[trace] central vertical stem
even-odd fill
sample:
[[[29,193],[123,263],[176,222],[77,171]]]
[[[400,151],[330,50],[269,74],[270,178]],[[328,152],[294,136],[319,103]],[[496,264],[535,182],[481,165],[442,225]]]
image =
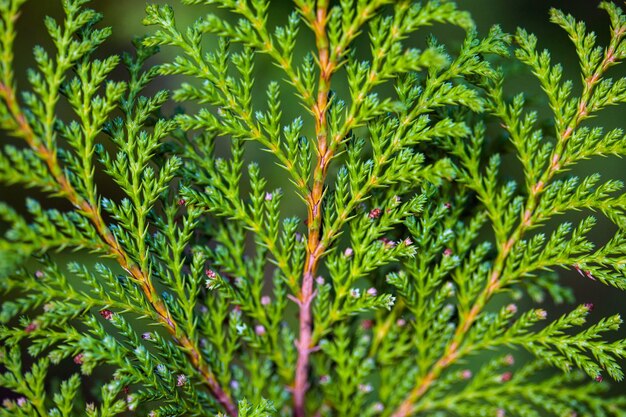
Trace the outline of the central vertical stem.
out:
[[[316,148],[317,158],[313,173],[313,183],[310,194],[307,198],[308,220],[308,230],[307,253],[303,274],[301,290],[298,299],[299,309],[299,337],[296,345],[298,353],[293,391],[295,417],[306,417],[306,393],[308,389],[308,376],[310,355],[312,348],[312,324],[311,304],[314,297],[313,284],[315,275],[320,261],[320,257],[324,250],[320,241],[320,232],[322,225],[322,201],[328,164],[332,158],[333,147],[328,145],[327,111],[331,77],[334,65],[329,61],[329,43],[326,31],[328,0],[319,0],[315,19],[311,24],[315,34],[320,68],[319,82],[316,102],[312,112],[315,116]]]

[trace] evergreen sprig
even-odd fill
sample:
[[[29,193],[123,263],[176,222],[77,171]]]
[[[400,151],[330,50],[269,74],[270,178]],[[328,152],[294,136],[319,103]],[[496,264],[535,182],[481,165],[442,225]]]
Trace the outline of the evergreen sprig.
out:
[[[64,19],[46,18],[45,25],[54,50],[36,47],[26,89],[17,89],[14,59],[15,23],[24,0],[0,0],[0,127],[10,138],[0,152],[0,183],[39,190],[47,200],[27,199],[24,210],[0,202],[0,218],[5,231],[0,242],[0,287],[5,295],[0,312],[0,386],[16,394],[3,403],[0,416],[117,416],[129,411],[151,416],[385,416],[625,416],[626,396],[608,396],[604,375],[621,382],[626,340],[605,336],[621,326],[619,314],[588,323],[593,306],[585,303],[554,319],[538,304],[548,295],[558,302],[575,303],[572,291],[553,270],[573,269],[584,278],[626,289],[626,199],[621,181],[576,175],[576,165],[589,158],[626,155],[626,141],[621,128],[608,129],[593,119],[604,108],[626,102],[626,80],[608,71],[626,58],[626,16],[615,3],[600,3],[610,20],[610,41],[603,47],[580,20],[554,9],[549,17],[567,33],[580,60],[581,85],[577,87],[538,45],[537,37],[520,28],[512,37],[496,26],[481,36],[468,13],[445,1],[294,0],[292,13],[274,18],[269,0],[182,0],[203,16],[187,26],[178,23],[173,6],[148,4],[144,21],[154,31],[136,42],[134,52],[103,57],[98,49],[112,33],[100,25],[101,15],[85,6],[88,0],[63,0]],[[545,95],[546,109],[536,108],[509,84],[508,60],[526,65]],[[430,36],[422,50],[411,46],[434,23],[461,28],[465,38],[456,49]],[[506,136],[518,161],[518,179],[504,181],[499,130]],[[612,235],[598,245],[590,236],[600,214],[614,225]],[[151,92],[156,81],[171,75],[178,85],[171,91]],[[149,65],[161,46],[170,49],[171,59]],[[268,60],[280,75],[260,76]],[[512,296],[529,298],[528,307],[509,303]],[[181,106],[170,116],[166,110],[171,99]],[[118,81],[117,67],[126,67],[127,76]],[[71,203],[50,208],[53,198]],[[70,369],[70,374],[55,378],[58,369]],[[585,211],[564,221],[563,214]]]

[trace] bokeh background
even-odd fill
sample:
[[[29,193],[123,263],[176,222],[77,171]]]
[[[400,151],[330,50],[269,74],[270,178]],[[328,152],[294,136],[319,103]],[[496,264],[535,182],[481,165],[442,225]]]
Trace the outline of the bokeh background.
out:
[[[566,77],[579,82],[577,58],[565,32],[549,21],[549,8],[557,7],[587,22],[588,26],[598,34],[599,43],[607,44],[609,19],[605,13],[597,8],[599,2],[588,0],[556,1],[533,0],[458,0],[459,7],[471,11],[481,33],[486,33],[491,25],[498,24],[507,32],[512,33],[520,26],[539,36],[539,45],[551,51],[554,62],[560,62],[564,65]],[[141,25],[146,3],[144,0],[93,0],[90,5],[104,14],[103,24],[113,26],[113,35],[99,54],[105,55],[132,50],[130,40],[135,36],[144,34],[152,30]],[[47,15],[62,17],[60,0],[31,0],[26,3],[18,26],[19,34],[16,44],[16,69],[20,86],[24,86],[25,69],[33,64],[31,51],[34,45],[52,46],[44,31],[43,18]],[[567,283],[573,287],[578,301],[594,303],[596,307],[591,320],[617,313],[626,314],[626,294],[579,276],[574,271],[559,271]],[[584,175],[599,171],[606,178],[626,179],[626,164],[624,160],[613,157],[588,161],[577,168],[576,175]],[[515,75],[515,84],[508,87],[512,91],[524,91],[541,108],[541,92],[533,78],[523,73]],[[0,200],[9,201],[14,207],[23,207],[26,196],[44,197],[34,192],[18,187],[7,187],[0,185]],[[610,127],[624,126],[626,106],[611,108],[593,122]],[[434,34],[453,49],[462,39],[462,32],[442,25],[433,27]],[[192,21],[201,15],[202,7],[180,7],[175,0],[168,0],[175,6],[178,20],[182,23]],[[271,0],[272,10],[277,22],[283,21],[284,16],[291,10],[291,2],[287,0]],[[592,237],[600,244],[609,238],[614,229],[610,223],[601,219]],[[263,78],[282,78],[270,64],[263,68]],[[86,263],[93,262],[86,254],[63,254],[58,257],[68,259],[80,257],[79,261]],[[568,306],[553,306],[548,304],[546,308],[554,315],[571,308]],[[173,87],[176,80],[162,79],[158,87],[163,88]],[[422,45],[428,31],[423,29],[414,41]],[[99,186],[104,194],[116,194],[115,188],[107,189],[106,182]],[[284,186],[277,169],[274,177],[270,176],[277,186]],[[614,392],[626,393],[626,384],[616,384]],[[62,208],[70,208],[59,201],[50,201],[49,204]],[[166,59],[171,52],[165,49],[157,59]],[[617,68],[612,75],[626,74],[623,69]],[[13,141],[2,134],[0,141],[5,142]],[[626,332],[622,331],[614,336],[626,337]],[[259,153],[259,158],[267,158],[267,154]],[[298,105],[284,107],[298,110]],[[166,1],[148,1],[161,4]]]

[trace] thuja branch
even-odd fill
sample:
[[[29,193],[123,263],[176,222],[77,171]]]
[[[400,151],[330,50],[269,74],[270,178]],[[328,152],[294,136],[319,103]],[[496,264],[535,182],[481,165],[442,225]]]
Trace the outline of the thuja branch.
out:
[[[577,101],[576,110],[569,117],[556,98],[552,97],[551,105],[556,120],[561,121],[555,127],[557,140],[543,173],[533,182],[528,183],[528,197],[523,207],[517,227],[500,247],[486,286],[468,311],[460,311],[460,317],[455,333],[444,354],[419,381],[391,417],[405,417],[415,412],[415,405],[434,383],[444,370],[453,364],[462,356],[460,349],[467,334],[494,294],[509,284],[509,280],[503,275],[507,260],[513,248],[523,239],[526,232],[545,220],[537,210],[542,195],[551,181],[566,166],[574,162],[565,155],[568,141],[583,121],[590,117],[589,103],[593,99],[594,91],[606,70],[617,63],[616,50],[624,35],[625,31],[619,27],[614,30],[610,45],[605,51],[603,59],[583,81],[583,94]],[[555,90],[554,79],[542,78],[543,74],[554,73],[552,69],[541,60],[534,50],[534,43],[525,39],[526,34],[522,31],[517,37],[522,46],[517,53],[521,60],[528,64],[541,82],[544,89],[547,93]],[[516,115],[509,112],[502,94],[502,86],[491,87],[494,114],[501,118],[504,127],[509,130],[514,142],[520,143],[524,140],[517,129],[520,125],[515,119]],[[558,22],[560,16],[555,11],[553,18]],[[597,111],[599,107],[591,110]]]
[[[35,133],[22,110],[18,101],[13,83],[12,64],[12,54],[6,50],[12,50],[12,43],[6,41],[3,46],[5,60],[3,64],[3,77],[0,83],[0,95],[11,115],[13,122],[5,120],[13,135],[24,139],[28,145],[46,164],[58,185],[57,194],[63,196],[81,213],[89,219],[96,229],[104,244],[93,249],[104,251],[116,261],[138,283],[157,316],[158,321],[178,342],[181,347],[189,356],[191,362],[206,383],[211,393],[231,416],[237,416],[237,408],[229,396],[222,388],[204,360],[197,344],[181,331],[162,299],[158,295],[148,274],[135,264],[107,226],[101,214],[101,209],[91,189],[88,200],[79,194],[65,174],[59,162],[54,142],[53,124],[56,98],[48,100],[46,111],[48,117],[45,123],[46,141],[40,139]],[[57,95],[65,73],[71,66],[72,62],[61,54],[55,75],[54,81],[51,85],[50,97]],[[10,23],[6,29],[11,34],[15,18],[10,18],[5,21]],[[71,33],[68,29],[68,37],[63,38],[65,43],[69,43]],[[13,12],[17,15],[17,7]]]
[[[220,387],[201,354],[197,345],[184,334],[182,334],[163,301],[158,295],[148,275],[143,272],[128,256],[107,227],[100,213],[99,207],[91,205],[78,194],[64,175],[55,155],[36,138],[31,128],[16,102],[14,90],[1,83],[0,91],[7,106],[11,111],[18,126],[14,134],[23,138],[33,150],[37,152],[46,163],[59,185],[61,194],[91,220],[105,243],[109,253],[124,270],[128,272],[141,287],[146,297],[153,308],[161,325],[173,336],[188,354],[194,366],[205,381],[215,398],[231,416],[237,416],[237,409],[227,393]]]

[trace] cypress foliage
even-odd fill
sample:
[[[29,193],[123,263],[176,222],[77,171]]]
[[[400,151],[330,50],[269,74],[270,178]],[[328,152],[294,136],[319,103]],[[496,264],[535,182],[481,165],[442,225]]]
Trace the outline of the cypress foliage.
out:
[[[277,27],[269,0],[181,0],[202,16],[187,26],[178,23],[172,6],[148,5],[144,22],[152,33],[136,41],[133,53],[103,57],[99,49],[112,32],[85,0],[62,0],[64,18],[44,20],[53,48],[35,47],[27,86],[17,86],[14,64],[15,26],[24,0],[1,0],[0,5],[0,125],[6,142],[0,151],[0,183],[43,192],[44,200],[27,199],[24,211],[0,201],[0,289],[4,295],[0,312],[0,386],[15,394],[4,401],[0,416],[103,417],[122,415],[173,416],[384,416],[521,416],[626,416],[626,396],[608,396],[609,380],[622,381],[626,342],[611,335],[621,324],[620,316],[592,317],[592,304],[577,304],[570,287],[555,273],[567,268],[601,284],[626,290],[626,198],[621,181],[575,175],[576,165],[590,158],[626,155],[624,130],[604,127],[594,117],[607,107],[626,102],[626,78],[613,78],[610,69],[626,58],[626,14],[614,3],[600,2],[610,24],[610,43],[601,46],[582,21],[555,9],[549,18],[567,33],[580,61],[580,80],[565,80],[563,68],[537,47],[538,38],[522,29],[507,35],[497,26],[481,35],[469,15],[448,1],[376,0],[293,0],[293,12]],[[507,83],[511,62],[521,63],[543,90],[546,108],[527,103],[526,95]],[[460,28],[466,37],[457,49],[429,37],[424,49],[413,48],[414,36],[425,37],[433,23]],[[600,216],[615,225],[602,246],[588,237]],[[569,312],[558,318],[539,306],[545,297],[570,304]],[[515,180],[507,180],[500,162],[507,152],[514,155]],[[280,75],[268,82],[262,68],[269,60]],[[58,252],[80,251],[71,263],[62,262]],[[563,213],[584,212],[578,220],[565,223]],[[113,71],[125,66],[128,76],[121,82]],[[71,204],[64,209],[50,209],[59,198]],[[66,379],[55,377],[59,369],[70,370]],[[153,92],[166,81],[175,88]],[[123,198],[109,196],[111,184]],[[174,101],[177,111],[163,110]]]

